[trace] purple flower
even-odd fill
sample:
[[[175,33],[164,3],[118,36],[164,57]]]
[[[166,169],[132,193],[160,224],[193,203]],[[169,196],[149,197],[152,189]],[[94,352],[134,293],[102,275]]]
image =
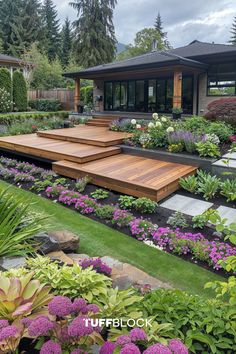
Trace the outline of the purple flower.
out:
[[[55,327],[55,323],[51,322],[47,316],[39,316],[39,317],[31,321],[31,322],[28,328],[28,332],[30,336],[35,337],[48,335],[51,330]]]
[[[99,352],[99,354],[113,354],[114,351],[116,347],[116,344],[112,342],[107,341],[107,342],[104,343]]]
[[[90,258],[86,258],[80,262],[81,267],[84,269],[90,267],[92,267],[97,273],[101,273],[106,275],[108,276],[110,275],[112,270],[109,266],[102,262],[101,258],[95,258],[97,259]]]
[[[5,327],[9,326],[9,322],[6,320],[0,320],[0,330]]]
[[[76,312],[81,312],[83,314],[87,314],[87,305],[86,301],[82,298],[77,298],[79,299],[75,299],[73,303],[73,311]]]
[[[135,328],[130,331],[130,338],[132,341],[133,342],[139,341],[143,341],[147,339],[147,336],[144,330],[140,328]]]
[[[61,346],[57,343],[52,340],[48,340],[50,341],[45,342],[41,348],[40,353],[41,354],[61,354],[62,352]]]
[[[89,353],[85,352],[82,350],[78,348],[78,349],[73,350],[71,353],[72,354],[87,354]]]
[[[144,354],[172,354],[172,353],[169,348],[163,345],[158,343],[159,344],[155,344],[146,349],[143,353]]]
[[[21,322],[24,326],[29,327],[30,323],[31,325],[32,320],[26,317],[22,319]]]
[[[92,327],[88,317],[84,316],[78,316],[72,321],[68,328],[68,332],[69,336],[74,337],[81,337],[86,336],[92,334],[94,330],[93,327]]]
[[[87,313],[92,312],[95,314],[99,312],[100,312],[100,311],[99,307],[95,304],[89,304],[89,306],[88,304],[86,308],[87,312]]]
[[[68,316],[73,310],[73,306],[71,301],[68,297],[62,296],[57,296],[53,298],[53,299],[48,305],[49,313],[53,315],[61,317]]]
[[[2,341],[9,338],[16,336],[19,332],[19,330],[16,326],[12,325],[4,327],[0,330],[0,341]]]
[[[174,354],[188,354],[188,350],[187,348],[180,340],[176,339],[171,339],[173,340],[170,340],[169,344],[169,348],[173,353]]]
[[[139,349],[135,344],[131,343],[130,343],[128,344],[127,344],[121,349],[120,354],[141,354],[140,350]]]
[[[127,344],[131,343],[131,337],[130,339],[129,335],[122,335],[118,337],[116,343],[118,345],[123,346]]]

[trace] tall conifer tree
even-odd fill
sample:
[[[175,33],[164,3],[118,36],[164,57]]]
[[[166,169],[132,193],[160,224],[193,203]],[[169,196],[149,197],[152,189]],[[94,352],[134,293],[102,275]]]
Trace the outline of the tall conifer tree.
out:
[[[69,20],[67,16],[64,25],[62,29],[61,38],[62,43],[61,46],[61,57],[60,55],[61,62],[64,68],[67,67],[70,61],[72,49],[72,40],[71,25]]]
[[[235,45],[236,45],[236,17],[235,15],[234,20],[232,25],[231,34],[231,38],[229,42],[230,44]]]
[[[60,44],[59,23],[57,11],[55,5],[54,5],[52,0],[44,0],[42,11],[43,26],[44,38],[44,43],[43,47],[46,52],[48,57],[50,61],[54,60],[59,54]]]
[[[170,44],[167,38],[167,32],[164,31],[163,26],[163,22],[159,11],[158,14],[156,18],[154,26],[155,28],[158,32],[160,36],[161,42],[163,42],[159,45],[163,45],[165,49],[167,49],[171,48]]]

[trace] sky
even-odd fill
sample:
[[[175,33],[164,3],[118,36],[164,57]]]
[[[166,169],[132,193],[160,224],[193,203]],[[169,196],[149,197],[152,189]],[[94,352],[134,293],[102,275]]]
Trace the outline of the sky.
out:
[[[117,0],[117,4],[114,13],[114,22],[117,40],[122,43],[127,44],[132,43],[136,33],[145,27],[152,27],[155,21],[155,18],[159,10],[162,18],[164,30],[168,33],[168,39],[173,47],[177,47],[188,44],[195,39],[206,42],[227,43],[230,37],[230,32],[234,16],[236,16],[236,0]],[[74,0],[53,0],[57,6],[59,16],[62,21],[68,16],[72,22],[76,17],[76,11],[69,6],[69,2]]]

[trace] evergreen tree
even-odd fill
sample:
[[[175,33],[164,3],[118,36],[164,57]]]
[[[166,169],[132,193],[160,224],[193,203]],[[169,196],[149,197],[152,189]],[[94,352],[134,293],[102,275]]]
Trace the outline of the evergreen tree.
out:
[[[73,24],[74,24],[76,38],[75,45],[77,53],[78,62],[81,66],[86,67],[97,65],[112,61],[114,58],[116,50],[116,42],[113,21],[113,11],[118,0],[75,0],[75,2],[69,4],[77,10],[78,18]]]
[[[167,38],[167,32],[164,31],[163,26],[162,18],[161,17],[160,13],[159,11],[155,21],[154,27],[158,32],[160,36],[161,41],[165,49],[167,49],[171,48],[170,44]]]
[[[236,17],[235,15],[234,20],[232,26],[231,33],[232,35],[230,40],[229,43],[233,45],[236,45]]]
[[[70,61],[72,49],[72,42],[71,25],[69,20],[67,16],[64,25],[62,29],[61,38],[62,42],[61,49],[61,54],[60,56],[61,62],[64,68],[68,66]]]
[[[26,111],[27,109],[27,85],[24,77],[21,71],[16,70],[18,71],[14,71],[13,76],[13,101],[15,110],[20,111]]]
[[[46,52],[48,57],[50,61],[54,60],[59,54],[60,44],[59,23],[57,11],[55,5],[54,5],[52,0],[44,0],[42,11],[43,28],[44,34],[44,45],[43,47]]]

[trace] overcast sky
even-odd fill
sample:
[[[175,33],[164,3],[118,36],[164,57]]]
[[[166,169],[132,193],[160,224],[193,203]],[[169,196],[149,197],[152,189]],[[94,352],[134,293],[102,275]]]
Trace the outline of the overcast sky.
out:
[[[162,17],[164,28],[168,33],[168,39],[173,47],[177,47],[188,43],[195,39],[203,41],[219,43],[227,43],[230,37],[230,31],[233,19],[236,14],[236,0],[119,0],[114,13],[114,18],[117,40],[122,43],[127,44],[132,42],[136,32],[146,27],[152,27],[157,13],[159,10]],[[74,20],[76,16],[76,11],[69,6],[69,0],[54,0],[58,10],[59,16],[63,21],[67,15],[70,20]]]

